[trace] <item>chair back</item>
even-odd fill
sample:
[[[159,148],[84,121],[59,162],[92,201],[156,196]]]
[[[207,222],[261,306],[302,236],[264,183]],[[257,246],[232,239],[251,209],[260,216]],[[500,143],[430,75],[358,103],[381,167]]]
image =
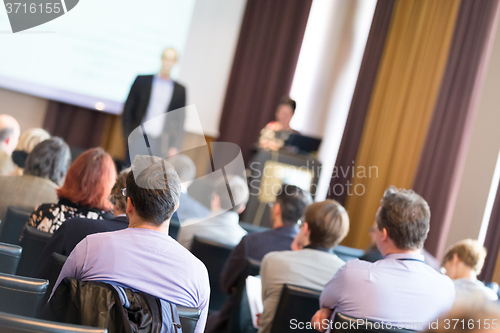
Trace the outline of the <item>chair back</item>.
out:
[[[5,312],[13,314],[31,317],[36,317],[39,313],[41,309],[48,284],[47,280],[24,277],[13,275],[0,273],[0,312]]]
[[[58,323],[39,319],[31,318],[0,312],[0,332],[19,333],[35,333],[33,332],[42,333],[107,333],[106,329]]]
[[[251,258],[247,258],[246,263],[246,268],[238,278],[236,285],[236,288],[234,292],[234,303],[231,309],[231,313],[228,324],[229,328],[228,332],[237,333],[241,332],[241,322],[247,319],[251,320],[251,318],[243,318],[249,311],[248,298],[246,294],[246,280],[248,276],[255,276],[259,275],[261,262]]]
[[[8,243],[10,244],[19,245],[20,241],[19,241],[24,227],[28,221],[31,214],[33,210],[29,210],[19,207],[9,206],[4,220],[0,235],[0,242]]]
[[[198,308],[194,308],[177,305],[177,309],[182,328],[182,333],[194,333],[197,323],[201,314],[201,310]]]
[[[176,219],[172,218],[170,222],[169,227],[168,233],[173,239],[177,240],[178,235],[180,227],[180,223],[178,219]]]
[[[223,267],[230,254],[230,253],[234,246],[217,242],[213,240],[196,236],[195,235],[191,247],[191,253],[194,255],[204,263],[208,271],[210,282],[210,288],[211,288],[209,309],[213,311],[218,311],[221,307],[228,297],[228,295],[223,292],[220,286],[220,278]]]
[[[18,266],[22,251],[22,247],[5,243],[0,243],[0,273],[15,274]]]
[[[340,245],[337,245],[333,250],[334,254],[335,254],[340,258],[346,262],[350,260],[359,258],[365,254],[365,250],[353,248]]]
[[[23,250],[16,274],[22,276],[31,276],[32,271],[47,243],[52,236],[52,234],[47,232],[41,231],[35,228],[30,226],[26,226],[23,232],[23,238],[20,245],[22,246]]]
[[[336,313],[334,317],[334,321],[332,325],[331,333],[343,333],[347,332],[370,333],[404,333],[417,332],[409,329],[399,328],[396,326],[389,325],[371,321],[365,319],[361,319],[348,316],[341,313]]]
[[[287,284],[284,284],[281,295],[271,329],[271,333],[277,333],[296,332],[292,325],[293,321],[306,323],[310,321],[313,316],[319,308],[319,298],[321,291],[311,289]],[[302,329],[301,332],[317,332],[315,329]]]
[[[43,303],[46,303],[52,292],[54,286],[57,281],[58,278],[63,266],[67,259],[67,256],[65,256],[55,252],[53,252],[51,256],[51,261],[49,275],[49,284],[45,298],[45,302]]]

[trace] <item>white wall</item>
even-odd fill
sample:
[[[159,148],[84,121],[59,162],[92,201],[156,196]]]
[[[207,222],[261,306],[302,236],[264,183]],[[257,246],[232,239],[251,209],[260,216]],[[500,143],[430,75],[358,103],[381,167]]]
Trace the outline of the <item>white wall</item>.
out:
[[[477,113],[473,128],[469,149],[467,153],[464,170],[461,180],[456,204],[453,213],[452,222],[448,236],[446,247],[462,239],[469,238],[478,238],[493,177],[500,148],[500,92],[500,24],[497,28],[485,79],[479,102]]]
[[[0,88],[0,114],[7,114],[11,115],[17,119],[21,127],[21,131],[31,128],[38,127],[42,128],[48,102],[46,99],[36,97]]]
[[[195,6],[191,25],[179,75],[179,81],[187,85],[188,104],[195,104],[198,112],[203,129],[206,135],[217,137],[219,133],[219,124],[228,81],[230,73],[246,2],[246,0],[197,0]],[[190,122],[187,118],[186,125],[186,130],[190,130]]]

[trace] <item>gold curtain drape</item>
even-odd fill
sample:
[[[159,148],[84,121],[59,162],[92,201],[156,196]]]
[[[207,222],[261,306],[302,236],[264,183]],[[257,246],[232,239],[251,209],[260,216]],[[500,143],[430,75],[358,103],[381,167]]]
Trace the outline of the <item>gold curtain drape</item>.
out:
[[[364,249],[370,242],[368,232],[374,220],[375,215],[385,188],[391,185],[410,189],[416,172],[446,63],[460,2],[460,0],[398,0],[395,5],[387,38],[368,112],[354,169],[349,171],[354,173],[351,187],[345,190],[351,193],[347,199],[346,205],[351,221],[351,229],[343,244]]]
[[[122,117],[117,115],[107,114],[105,121],[101,139],[101,147],[107,152],[114,158],[118,160],[125,160],[125,144],[123,136],[122,121]]]

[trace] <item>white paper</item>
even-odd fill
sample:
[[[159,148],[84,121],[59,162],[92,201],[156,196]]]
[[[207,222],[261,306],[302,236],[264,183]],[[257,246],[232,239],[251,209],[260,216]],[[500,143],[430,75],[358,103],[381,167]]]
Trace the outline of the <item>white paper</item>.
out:
[[[257,314],[261,314],[263,312],[262,291],[262,285],[261,280],[259,276],[248,276],[246,279],[246,290],[253,324],[254,328],[258,328],[257,321]]]

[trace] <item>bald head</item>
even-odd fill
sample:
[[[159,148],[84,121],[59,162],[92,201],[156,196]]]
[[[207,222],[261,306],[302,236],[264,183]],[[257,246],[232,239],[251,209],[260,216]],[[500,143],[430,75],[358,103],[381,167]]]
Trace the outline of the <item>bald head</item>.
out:
[[[19,139],[20,133],[20,128],[19,124],[15,118],[9,115],[3,114],[0,117],[0,144],[3,150],[10,154],[14,151]]]
[[[160,76],[166,79],[170,79],[170,72],[172,68],[176,63],[178,57],[177,52],[174,48],[168,47],[170,48],[167,48],[163,51],[161,61],[162,59],[162,67],[160,71]]]

